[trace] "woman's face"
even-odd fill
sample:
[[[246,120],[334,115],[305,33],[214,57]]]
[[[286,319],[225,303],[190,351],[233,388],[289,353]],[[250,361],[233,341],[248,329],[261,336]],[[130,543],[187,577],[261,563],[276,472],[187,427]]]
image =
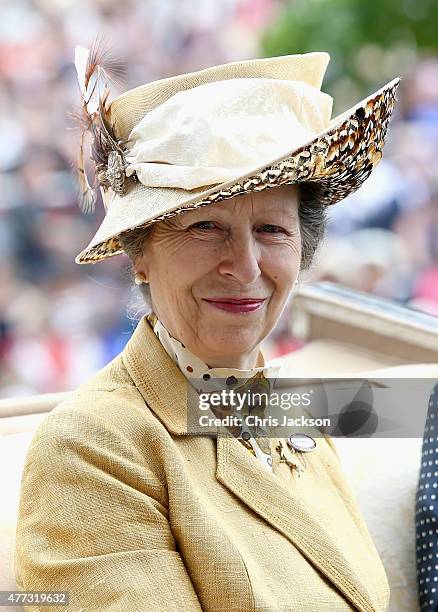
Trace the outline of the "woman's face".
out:
[[[245,369],[255,366],[261,341],[269,334],[280,316],[299,272],[301,253],[301,242],[298,213],[299,193],[297,185],[289,185],[243,195],[179,214],[166,221],[158,222],[147,242],[142,256],[135,261],[135,272],[143,272],[149,282],[154,312],[171,334],[211,367],[233,367]]]

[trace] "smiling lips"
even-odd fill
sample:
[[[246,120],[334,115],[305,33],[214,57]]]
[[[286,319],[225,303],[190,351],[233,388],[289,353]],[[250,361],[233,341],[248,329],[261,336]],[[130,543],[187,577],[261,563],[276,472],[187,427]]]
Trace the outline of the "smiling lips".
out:
[[[215,299],[206,299],[206,301],[214,307],[233,313],[249,313],[258,310],[266,300],[266,298],[255,299],[247,298],[243,298],[239,299],[235,298],[219,298]]]

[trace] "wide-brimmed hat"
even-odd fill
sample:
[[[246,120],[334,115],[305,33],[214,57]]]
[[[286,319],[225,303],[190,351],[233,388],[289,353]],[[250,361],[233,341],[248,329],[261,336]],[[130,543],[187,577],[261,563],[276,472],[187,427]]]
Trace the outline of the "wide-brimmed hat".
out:
[[[307,183],[316,199],[324,205],[337,203],[360,187],[380,160],[389,122],[394,106],[399,79],[395,79],[345,112],[331,119],[333,98],[319,90],[330,58],[327,52],[302,54],[229,63],[148,83],[126,92],[107,104],[107,97],[96,106],[93,151],[98,179],[106,214],[91,243],[74,259],[78,264],[93,263],[123,252],[118,239],[121,233],[151,224],[196,207],[213,204],[229,198],[286,184]]]

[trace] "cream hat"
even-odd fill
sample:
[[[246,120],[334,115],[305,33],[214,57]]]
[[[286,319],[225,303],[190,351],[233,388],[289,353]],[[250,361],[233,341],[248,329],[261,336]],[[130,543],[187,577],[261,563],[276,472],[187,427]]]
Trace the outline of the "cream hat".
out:
[[[230,63],[149,83],[124,93],[106,106],[106,99],[94,113],[92,129],[94,136],[93,154],[106,215],[91,242],[76,258],[77,263],[92,263],[123,252],[117,238],[123,232],[142,227],[192,208],[209,204],[252,191],[299,182],[311,183],[316,197],[325,205],[334,204],[353,192],[365,181],[380,158],[400,79],[395,79],[341,115],[331,119],[333,98],[320,90],[329,59],[329,54],[320,52]],[[86,88],[80,78],[82,92]]]

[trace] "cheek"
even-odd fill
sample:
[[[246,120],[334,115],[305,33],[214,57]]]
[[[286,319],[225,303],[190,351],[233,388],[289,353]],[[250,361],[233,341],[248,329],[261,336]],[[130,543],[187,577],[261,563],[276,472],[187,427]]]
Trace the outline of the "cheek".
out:
[[[291,290],[298,275],[300,266],[301,254],[301,250],[299,244],[291,244],[271,251],[265,259],[265,272],[272,280],[275,285],[276,291],[279,294],[287,293]]]
[[[220,252],[220,247],[201,241],[191,242],[187,241],[185,248],[180,249],[167,263],[169,274],[179,286],[192,287],[199,282],[201,282],[216,269],[219,261],[218,256]]]
[[[182,309],[186,300],[196,294],[196,285],[203,282],[203,280],[211,271],[215,267],[216,257],[214,248],[192,248],[191,243],[186,243],[185,247],[169,251],[163,250],[159,257],[155,257],[151,270],[151,284],[161,292],[165,292],[170,299],[174,302],[178,302]]]

